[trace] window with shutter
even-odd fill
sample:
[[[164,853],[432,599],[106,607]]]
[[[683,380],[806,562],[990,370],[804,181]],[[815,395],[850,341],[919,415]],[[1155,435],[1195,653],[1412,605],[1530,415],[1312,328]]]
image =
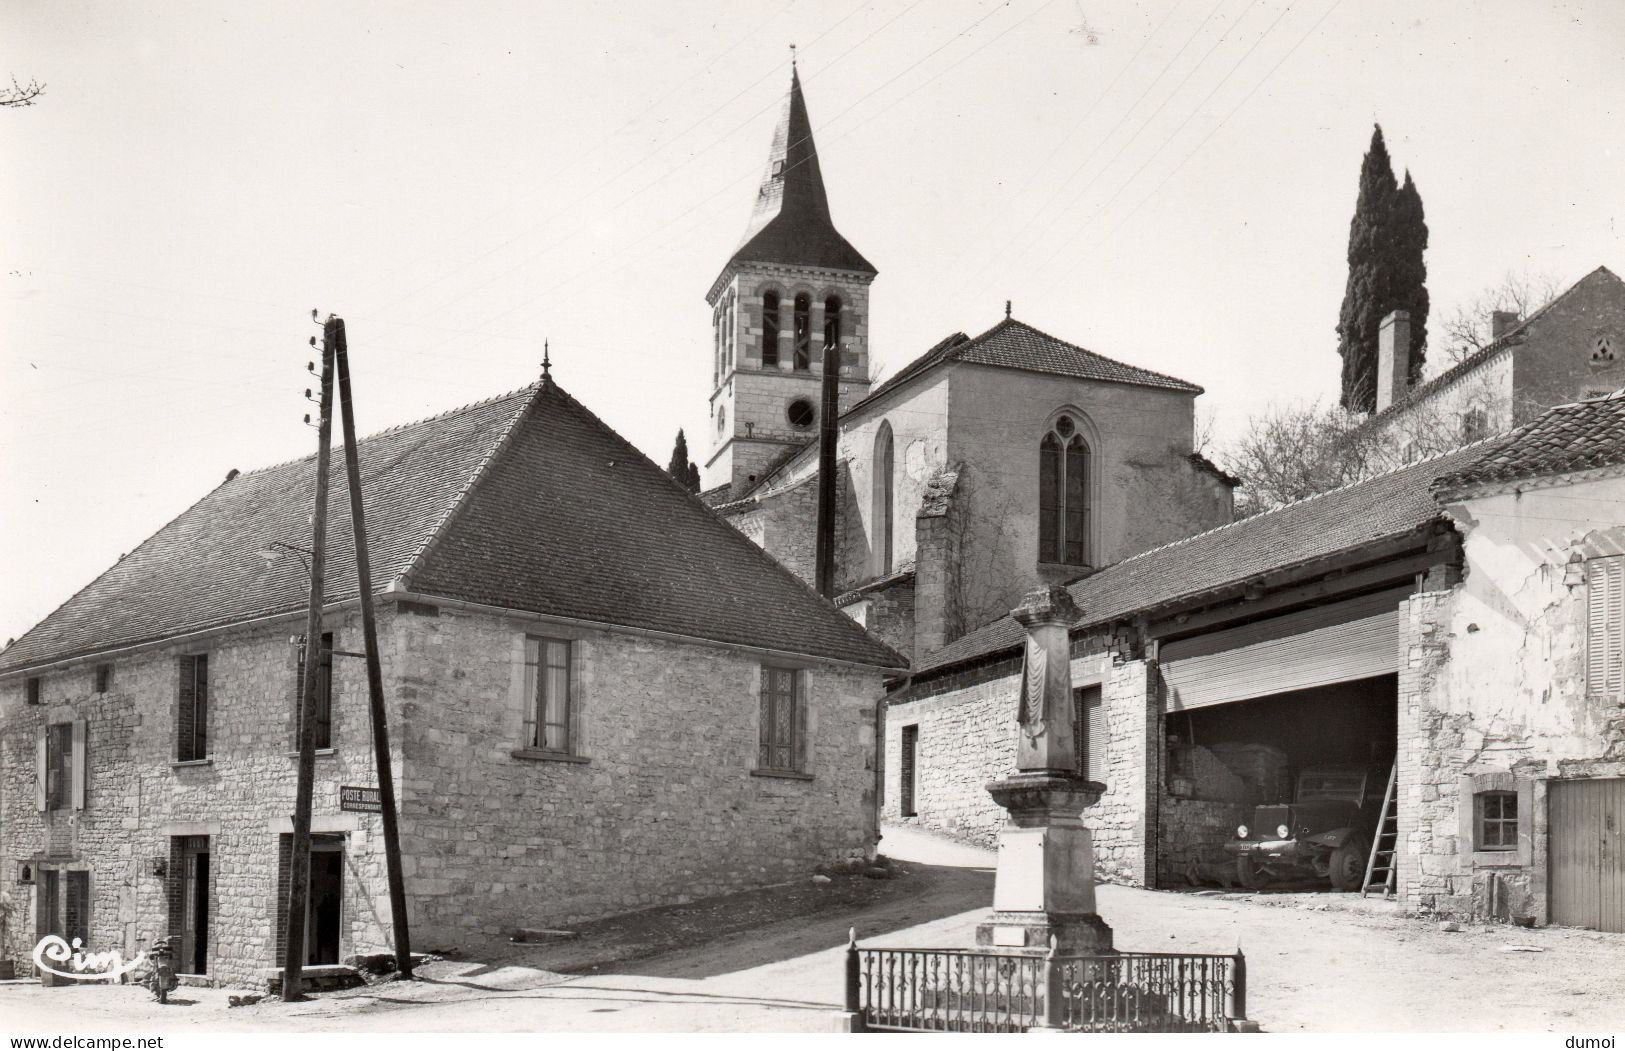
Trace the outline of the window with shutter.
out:
[[[315,749],[332,749],[333,743],[332,675],[335,635],[325,631],[322,635],[321,661],[317,669],[315,715]],[[297,745],[299,716],[302,711],[302,691],[305,672],[305,647],[301,640],[296,672],[294,695],[294,713],[295,741]]]
[[[1589,695],[1617,697],[1625,692],[1625,627],[1625,555],[1590,559],[1586,564],[1587,602],[1587,691]]]
[[[46,727],[44,748],[45,810],[67,809],[72,804],[74,795],[74,723],[57,723]]]
[[[179,678],[176,714],[177,762],[199,761],[208,758],[208,723],[209,695],[207,654],[193,654],[179,657]]]
[[[1107,736],[1105,710],[1101,685],[1097,684],[1074,689],[1074,741],[1079,771],[1087,780],[1105,783]]]
[[[903,727],[901,741],[899,810],[902,816],[917,816],[917,768],[919,725],[912,725]]]
[[[758,766],[760,770],[783,772],[802,772],[806,764],[806,712],[804,675],[796,669],[764,667],[762,671]]]

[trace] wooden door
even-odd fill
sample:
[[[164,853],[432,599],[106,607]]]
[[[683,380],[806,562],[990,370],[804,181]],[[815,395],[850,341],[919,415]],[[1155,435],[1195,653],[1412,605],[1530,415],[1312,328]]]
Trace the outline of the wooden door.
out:
[[[1625,779],[1552,781],[1548,794],[1550,923],[1625,933]]]

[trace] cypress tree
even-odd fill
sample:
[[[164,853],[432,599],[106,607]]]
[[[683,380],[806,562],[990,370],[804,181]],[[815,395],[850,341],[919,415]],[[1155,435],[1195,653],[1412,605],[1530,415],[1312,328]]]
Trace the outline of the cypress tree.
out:
[[[700,469],[690,461],[685,433],[680,429],[677,435],[667,470],[670,475],[691,492],[698,492],[700,488]]]
[[[1375,408],[1377,336],[1390,281],[1384,258],[1392,242],[1391,223],[1397,186],[1380,125],[1376,126],[1362,164],[1356,209],[1351,223],[1347,254],[1348,276],[1337,329],[1342,360],[1341,405],[1352,411],[1370,412]]]
[[[1403,309],[1409,311],[1411,326],[1411,339],[1408,378],[1413,385],[1420,381],[1426,354],[1426,327],[1430,300],[1426,286],[1427,273],[1424,255],[1428,242],[1428,232],[1422,202],[1408,169],[1403,184],[1396,195],[1394,207],[1394,227],[1396,239],[1395,266],[1391,291],[1392,309]]]
[[[1411,329],[1407,382],[1419,383],[1425,361],[1427,315],[1429,306],[1424,255],[1429,240],[1422,201],[1408,170],[1403,186],[1397,185],[1380,126],[1376,126],[1361,167],[1360,187],[1348,245],[1348,279],[1337,328],[1342,365],[1341,404],[1350,411],[1372,412],[1376,405],[1378,335],[1383,317],[1400,308],[1410,313]]]

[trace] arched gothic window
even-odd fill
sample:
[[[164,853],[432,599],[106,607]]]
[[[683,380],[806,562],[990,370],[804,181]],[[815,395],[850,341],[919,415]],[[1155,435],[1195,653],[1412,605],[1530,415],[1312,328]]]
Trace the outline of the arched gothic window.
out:
[[[877,433],[873,464],[872,501],[875,554],[875,573],[879,576],[889,575],[893,569],[894,493],[894,444],[892,430],[888,422],[883,421]]]
[[[764,293],[762,303],[762,320],[763,330],[761,350],[761,362],[763,368],[777,368],[779,359],[780,302],[778,292],[770,290]]]
[[[842,321],[842,302],[840,298],[832,295],[827,298],[824,307],[824,346],[826,350],[840,345]]]
[[[794,300],[794,354],[793,365],[795,370],[807,370],[810,366],[810,297],[805,293],[797,294]]]
[[[1090,452],[1074,420],[1069,415],[1061,415],[1040,444],[1039,561],[1074,565],[1088,565]]]

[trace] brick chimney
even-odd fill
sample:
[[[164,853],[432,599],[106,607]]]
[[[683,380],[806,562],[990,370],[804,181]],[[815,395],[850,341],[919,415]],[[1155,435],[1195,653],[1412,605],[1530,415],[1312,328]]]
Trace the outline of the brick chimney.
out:
[[[1409,389],[1408,368],[1411,333],[1409,312],[1396,309],[1380,322],[1378,344],[1376,409],[1379,413],[1405,397]]]
[[[1521,323],[1521,316],[1517,311],[1495,310],[1491,312],[1491,339],[1496,341]]]

